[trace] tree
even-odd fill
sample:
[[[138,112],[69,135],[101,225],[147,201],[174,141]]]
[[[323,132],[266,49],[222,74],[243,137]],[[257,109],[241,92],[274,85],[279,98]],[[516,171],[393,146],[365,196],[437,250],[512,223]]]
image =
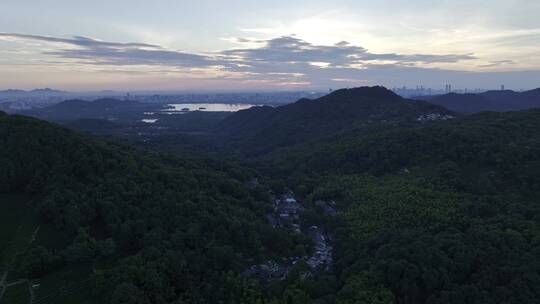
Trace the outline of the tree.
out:
[[[139,288],[134,285],[130,283],[122,283],[116,287],[112,296],[111,300],[111,304],[142,304],[146,303],[144,294]]]

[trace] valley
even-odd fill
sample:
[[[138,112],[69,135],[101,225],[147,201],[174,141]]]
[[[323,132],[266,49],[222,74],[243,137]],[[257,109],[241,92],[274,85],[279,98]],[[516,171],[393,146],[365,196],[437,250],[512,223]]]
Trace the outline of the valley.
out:
[[[135,303],[173,303],[180,298],[189,303],[209,303],[223,300],[227,303],[451,303],[508,301],[538,292],[540,272],[535,263],[539,251],[536,240],[540,210],[535,200],[540,190],[538,134],[540,115],[537,109],[512,112],[486,112],[470,115],[455,113],[437,105],[405,99],[381,87],[338,90],[326,96],[278,107],[257,106],[233,112],[196,110],[180,114],[160,114],[157,121],[142,123],[140,117],[156,117],[163,108],[125,101],[69,102],[31,114],[51,122],[20,115],[0,114],[1,193],[16,193],[13,201],[2,206],[10,216],[22,210],[35,210],[31,214],[6,217],[2,252],[10,252],[4,262],[3,300],[38,303],[98,303],[108,298],[114,304],[129,299]]]
[[[540,0],[445,1],[403,0],[367,1],[339,0],[254,1],[0,0],[0,304],[540,304]]]

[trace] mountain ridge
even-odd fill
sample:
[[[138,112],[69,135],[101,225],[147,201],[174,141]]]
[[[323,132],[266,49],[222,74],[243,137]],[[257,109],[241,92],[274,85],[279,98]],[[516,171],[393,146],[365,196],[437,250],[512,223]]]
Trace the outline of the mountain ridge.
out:
[[[93,118],[116,119],[128,116],[142,116],[142,112],[147,108],[154,108],[155,106],[131,100],[125,100],[113,98],[101,98],[91,101],[76,99],[66,100],[48,107],[38,109],[19,111],[20,114],[33,116],[43,119],[55,121],[61,121],[82,119]]]
[[[502,90],[498,91],[494,90],[476,94],[470,93],[450,93],[443,95],[420,97],[418,99],[442,106],[453,111],[466,114],[470,114],[485,111],[514,111],[540,107],[540,88],[522,92],[517,92],[509,90]]]
[[[240,170],[211,160],[171,158],[66,129],[58,125],[22,115],[0,113],[0,194],[27,195],[33,198],[24,209],[35,218],[34,224],[41,229],[35,231],[27,250],[17,252],[17,263],[9,263],[10,277],[35,279],[43,286],[37,291],[52,295],[54,303],[125,303],[125,286],[138,303],[174,303],[178,299],[196,299],[195,303],[217,303],[226,299],[228,303],[243,303],[242,296],[231,292],[231,288],[241,288],[248,279],[239,274],[254,263],[292,255],[296,245],[309,246],[308,240],[281,230],[272,229],[262,216],[269,206],[269,195],[264,189],[251,189],[244,185],[252,173],[248,170]],[[56,290],[90,281],[89,285],[75,295],[65,293],[59,294]],[[263,297],[261,288],[253,282],[251,290],[258,299]],[[51,234],[66,241],[59,244],[48,239]],[[4,267],[3,254],[0,261]],[[59,296],[66,300],[57,301]]]
[[[4,90],[0,90],[0,96],[17,96],[26,95],[30,96],[41,95],[62,95],[71,94],[71,93],[67,91],[59,90],[48,88],[38,88],[30,90],[8,89]]]
[[[338,90],[317,99],[301,99],[294,103],[278,107],[256,107],[234,113],[219,123],[215,131],[220,136],[229,141],[234,145],[240,145],[255,153],[259,153],[273,149],[272,145],[279,147],[286,146],[315,139],[358,126],[391,125],[417,122],[420,117],[431,114],[437,114],[441,116],[453,116],[452,112],[440,106],[422,102],[413,102],[404,98],[381,86]],[[265,141],[260,141],[261,137]]]

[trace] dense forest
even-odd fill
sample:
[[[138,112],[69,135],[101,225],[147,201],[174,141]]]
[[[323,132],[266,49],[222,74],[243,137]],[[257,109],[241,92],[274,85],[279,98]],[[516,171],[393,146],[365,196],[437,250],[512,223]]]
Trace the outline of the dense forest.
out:
[[[540,107],[540,89],[518,92],[508,90],[488,91],[476,94],[472,93],[449,93],[444,95],[426,96],[422,96],[416,97],[416,99],[425,100],[433,104],[437,104],[455,112],[464,113],[477,113],[483,111],[513,111],[536,108]]]
[[[540,293],[540,110],[501,113],[487,112],[462,117],[439,106],[404,99],[380,87],[337,91],[318,100],[305,100],[275,109],[261,107],[224,116],[212,133],[198,136],[168,134],[141,146],[177,154],[165,155],[67,130],[59,126],[23,116],[0,114],[0,193],[24,194],[33,198],[31,206],[37,213],[41,224],[61,232],[68,241],[61,249],[34,244],[20,256],[13,270],[32,278],[40,278],[68,268],[88,266],[92,283],[87,301],[119,303],[312,303],[324,304],[375,303],[536,303]],[[268,283],[244,274],[248,267],[270,260],[281,260],[315,251],[313,242],[301,234],[273,227],[265,218],[272,205],[271,195],[292,190],[303,206],[302,227],[323,223],[333,247],[334,261],[332,267],[306,277],[302,260],[283,279]],[[335,212],[328,212],[327,202],[332,202]]]
[[[301,191],[316,199],[335,199],[341,211],[336,229],[337,256],[336,275],[340,281],[339,298],[348,303],[535,303],[540,295],[540,233],[540,134],[540,110],[530,110],[521,112],[497,113],[484,113],[456,120],[381,131],[368,134],[352,131],[329,142],[312,143],[274,153],[259,160],[259,165],[274,176],[284,176]]]
[[[264,222],[262,214],[268,207],[268,193],[262,188],[248,189],[240,181],[253,177],[250,172],[212,162],[188,161],[163,157],[75,133],[60,127],[28,117],[7,115],[2,113],[0,117],[0,184],[2,193],[25,193],[36,198],[34,207],[44,224],[50,223],[72,241],[64,248],[57,250],[40,246],[29,248],[20,260],[17,270],[30,278],[38,278],[62,268],[85,264],[93,265],[95,284],[93,291],[97,301],[108,299],[113,303],[254,303],[262,298],[261,291],[256,282],[238,275],[249,265],[272,257],[286,257],[292,255],[292,249],[309,244],[305,239],[284,231],[273,229]]]
[[[442,107],[421,101],[413,102],[402,97],[383,87],[363,87],[351,89],[342,89],[317,99],[302,99],[295,103],[275,108],[267,107],[256,107],[236,113],[225,118],[216,128],[217,135],[224,141],[223,145],[229,150],[248,156],[265,154],[278,148],[285,147],[335,134],[356,127],[360,127],[368,129],[394,126],[417,122],[418,118],[428,114],[438,115],[442,117],[451,116],[451,112]]]

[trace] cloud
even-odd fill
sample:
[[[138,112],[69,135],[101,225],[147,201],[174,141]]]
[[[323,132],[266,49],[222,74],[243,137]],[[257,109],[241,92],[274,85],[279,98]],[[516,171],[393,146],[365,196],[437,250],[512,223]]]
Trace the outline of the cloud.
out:
[[[283,81],[277,75],[295,74],[289,77],[297,82],[305,82],[315,86],[325,86],[333,83],[337,85],[345,83],[356,84],[361,83],[353,79],[362,79],[361,84],[366,79],[373,78],[382,79],[377,71],[378,66],[407,67],[413,67],[420,64],[455,63],[460,61],[477,59],[472,54],[446,54],[442,55],[422,54],[373,53],[360,46],[353,45],[345,40],[332,45],[315,45],[294,36],[282,36],[276,38],[265,40],[262,46],[251,48],[238,48],[219,52],[225,58],[234,58],[240,65],[228,65],[226,69],[239,73],[249,73],[250,79],[273,79],[277,81]]]
[[[52,55],[63,58],[88,60],[95,64],[106,65],[171,65],[185,67],[204,67],[214,65],[218,63],[209,57],[176,51],[160,50],[150,50],[138,48],[87,48],[85,49],[63,49],[51,52],[45,52],[45,54]]]
[[[515,61],[511,60],[498,60],[496,61],[490,61],[488,64],[478,65],[478,67],[496,67],[506,65],[515,65],[516,63]]]
[[[158,45],[143,43],[127,43],[103,41],[86,37],[63,38],[33,35],[0,33],[0,40],[31,41],[39,41],[50,45],[39,50],[43,56],[54,57],[54,63],[60,67],[89,66],[100,71],[121,71],[126,74],[141,71],[136,75],[156,75],[163,74],[204,79],[226,79],[243,83],[282,86],[301,86],[322,87],[367,84],[421,84],[434,86],[452,81],[456,84],[465,79],[471,83],[474,77],[496,82],[499,76],[509,84],[517,74],[475,73],[437,68],[464,61],[474,61],[478,58],[471,54],[417,54],[379,53],[371,52],[366,48],[343,41],[330,45],[320,45],[311,43],[293,35],[276,37],[271,39],[233,38],[244,47],[214,52],[198,53],[167,49]],[[481,67],[491,67],[514,64],[511,60],[490,61]],[[529,76],[538,77],[538,73],[533,71]],[[49,67],[53,61],[48,60]]]
[[[477,59],[470,54],[459,55],[453,54],[440,55],[424,54],[417,54],[409,55],[390,53],[378,54],[368,52],[365,48],[342,41],[332,46],[315,45],[293,36],[284,36],[266,40],[258,40],[246,38],[235,38],[238,43],[258,43],[263,45],[255,48],[240,48],[218,52],[211,54],[198,54],[166,49],[157,45],[142,43],[123,43],[102,41],[86,37],[76,36],[72,38],[61,38],[45,36],[5,33],[0,33],[0,38],[8,39],[31,40],[69,46],[50,51],[44,52],[44,54],[69,59],[83,59],[95,64],[118,65],[173,65],[185,67],[204,67],[220,65],[234,67],[237,63],[246,66],[253,66],[258,63],[325,63],[319,67],[330,67],[350,66],[372,61],[389,61],[401,64],[428,63],[451,63],[466,60]]]
[[[112,47],[116,48],[137,47],[142,47],[158,49],[162,47],[155,45],[143,43],[128,43],[106,42],[86,37],[79,36],[75,36],[72,38],[60,38],[48,36],[30,35],[26,34],[6,33],[0,33],[0,38],[13,39],[18,39],[33,40],[52,43],[62,43],[66,44],[79,46],[84,47]]]
[[[332,46],[315,45],[293,36],[284,36],[267,40],[262,47],[233,49],[222,52],[223,55],[241,58],[247,62],[288,63],[294,64],[299,63],[322,62],[327,63],[331,66],[335,67],[340,66],[347,66],[349,67],[371,61],[390,61],[397,64],[432,63],[455,63],[460,61],[478,59],[471,54],[446,54],[442,55],[424,54],[416,54],[410,55],[390,53],[385,53],[379,54],[370,52],[366,49],[362,47],[352,45],[346,41],[342,41]]]
[[[123,43],[102,41],[90,38],[78,36],[71,38],[60,38],[45,36],[18,34],[0,33],[0,39],[30,40],[58,44],[63,46],[52,51],[46,51],[42,54],[51,55],[60,58],[85,60],[87,63],[99,65],[116,65],[120,66],[129,65],[169,65],[185,67],[200,67],[211,66],[219,63],[215,60],[207,56],[196,54],[178,51],[167,50],[157,45],[142,43]]]
[[[454,54],[438,55],[420,54],[404,55],[392,53],[389,54],[367,54],[362,58],[364,61],[375,60],[379,60],[394,61],[397,63],[407,64],[422,63],[428,64],[433,63],[456,63],[460,61],[479,59],[471,54]]]

